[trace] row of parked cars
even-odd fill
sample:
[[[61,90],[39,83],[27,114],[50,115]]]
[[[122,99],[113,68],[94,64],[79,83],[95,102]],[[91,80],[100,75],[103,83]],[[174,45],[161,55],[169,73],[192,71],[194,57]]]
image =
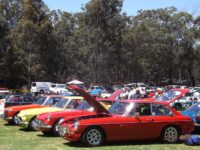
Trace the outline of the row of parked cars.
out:
[[[69,141],[80,141],[87,146],[98,146],[102,144],[106,141],[144,140],[149,139],[159,139],[168,143],[176,143],[181,135],[189,134],[193,131],[195,126],[199,126],[200,103],[196,103],[183,112],[179,112],[172,107],[174,102],[184,97],[188,90],[184,89],[173,89],[166,92],[162,95],[156,98],[148,98],[137,100],[119,100],[117,99],[124,90],[117,90],[112,95],[107,98],[95,98],[77,86],[70,86],[69,88],[79,94],[79,96],[46,95],[40,96],[36,104],[17,106],[7,107],[4,112],[4,119],[10,124],[16,124],[24,129],[41,131],[44,135],[55,135],[60,136]],[[195,111],[197,113],[192,117],[186,112],[190,110]]]

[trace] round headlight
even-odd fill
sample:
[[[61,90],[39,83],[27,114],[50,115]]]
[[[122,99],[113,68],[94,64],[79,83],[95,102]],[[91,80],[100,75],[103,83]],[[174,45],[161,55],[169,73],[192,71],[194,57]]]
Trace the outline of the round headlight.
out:
[[[49,114],[47,117],[47,121],[49,122],[51,118],[51,116]]]
[[[74,124],[74,129],[78,129],[79,125],[79,122],[77,120]]]

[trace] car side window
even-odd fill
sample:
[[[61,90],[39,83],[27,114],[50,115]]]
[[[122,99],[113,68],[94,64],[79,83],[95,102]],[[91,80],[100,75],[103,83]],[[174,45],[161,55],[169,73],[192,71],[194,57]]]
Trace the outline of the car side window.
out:
[[[34,100],[29,97],[24,97],[24,102],[34,102]]]
[[[67,106],[68,109],[74,109],[80,105],[81,101],[82,100],[76,99],[72,99]]]
[[[151,114],[151,108],[149,103],[137,103],[135,109],[135,114],[138,114],[140,116],[150,116]]]
[[[47,105],[53,105],[54,101],[54,99],[53,98],[49,98],[46,104]]]
[[[167,107],[166,109],[166,106],[158,104],[152,104],[152,115],[157,116],[170,116],[168,115],[172,114],[171,109],[170,111]]]

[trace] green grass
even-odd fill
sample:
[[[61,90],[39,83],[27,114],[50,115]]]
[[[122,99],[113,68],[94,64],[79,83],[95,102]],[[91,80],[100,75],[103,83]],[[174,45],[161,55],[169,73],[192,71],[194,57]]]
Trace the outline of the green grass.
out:
[[[45,150],[43,149],[50,150],[61,150],[88,149],[88,150],[92,148],[87,148],[86,148],[81,145],[77,143],[70,143],[59,137],[46,137],[40,132],[34,132],[19,130],[19,126],[13,126],[5,124],[5,122],[1,123],[0,121],[0,150]],[[177,144],[162,144],[155,141],[143,141],[139,142],[118,142],[106,143],[102,146],[93,148],[91,149],[98,150],[122,150],[120,149],[127,150],[188,150],[188,149],[192,150],[196,150],[200,148],[200,147],[196,146],[187,146],[181,143]]]

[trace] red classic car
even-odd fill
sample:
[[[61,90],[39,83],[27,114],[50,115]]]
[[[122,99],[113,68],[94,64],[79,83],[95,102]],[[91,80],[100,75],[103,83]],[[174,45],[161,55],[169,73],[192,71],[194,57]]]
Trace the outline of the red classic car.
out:
[[[65,117],[65,121],[61,122],[59,129],[60,134],[68,141],[81,141],[84,145],[91,146],[97,146],[101,145],[105,141],[143,140],[150,139],[154,139],[158,138],[165,142],[172,143],[179,141],[179,135],[190,134],[194,128],[194,124],[192,120],[188,117],[182,115],[178,112],[172,108],[167,105],[160,102],[141,100],[122,100],[117,102],[111,106],[109,110],[107,110],[97,101],[78,87],[70,87],[74,89],[90,102],[90,103],[97,111],[98,115],[94,117],[95,116],[84,117],[86,116],[74,116],[66,118]]]
[[[38,98],[40,99],[38,99],[36,104],[24,105],[20,106],[16,106],[6,107],[4,111],[4,120],[11,124],[16,124],[17,120],[17,115],[20,111],[33,108],[39,108],[46,107],[50,105],[52,105],[52,99],[59,98],[57,97],[61,97],[63,96],[55,95],[45,95],[40,97]]]
[[[69,116],[96,116],[97,114],[92,107],[88,104],[91,102],[84,101],[74,110],[68,110],[56,112],[46,113],[41,114],[36,117],[34,124],[35,129],[43,132],[43,134],[51,134],[58,135],[58,124],[62,119],[63,118]],[[107,109],[114,103],[116,98],[124,91],[121,90],[119,90],[115,92],[109,97],[107,98],[96,98],[97,100],[98,101]]]

